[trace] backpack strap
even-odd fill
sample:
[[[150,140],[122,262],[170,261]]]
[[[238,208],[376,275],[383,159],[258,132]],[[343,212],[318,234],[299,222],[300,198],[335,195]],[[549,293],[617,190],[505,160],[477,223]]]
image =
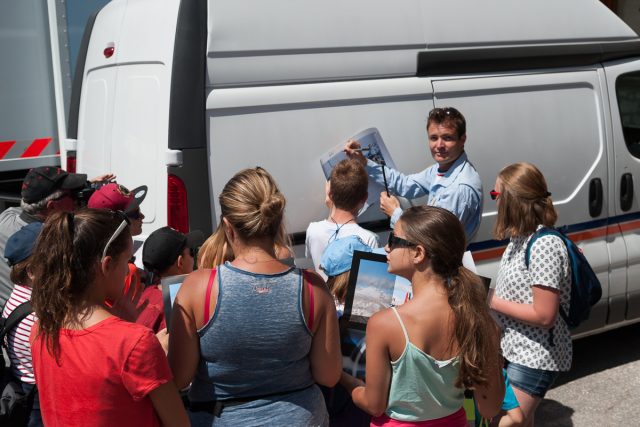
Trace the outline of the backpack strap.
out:
[[[8,317],[1,320],[2,324],[0,324],[0,344],[4,342],[5,336],[20,322],[30,314],[34,311],[30,301],[27,301],[17,306]]]
[[[534,242],[539,238],[545,235],[554,235],[559,237],[564,240],[561,233],[553,228],[547,227],[543,227],[538,230],[536,230],[532,236],[528,241],[525,253],[525,264],[527,269],[529,268],[531,252],[532,247]]]

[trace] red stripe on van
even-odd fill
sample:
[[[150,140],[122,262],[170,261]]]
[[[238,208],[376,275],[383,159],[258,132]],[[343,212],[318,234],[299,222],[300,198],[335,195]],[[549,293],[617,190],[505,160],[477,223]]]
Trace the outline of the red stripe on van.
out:
[[[605,236],[609,233],[609,234],[613,234],[617,232],[617,227],[606,226],[593,229],[572,233],[569,234],[570,239],[576,243],[581,241],[588,240]]]
[[[497,248],[480,251],[477,251],[472,253],[474,261],[482,261],[490,259],[497,258],[501,257],[507,246]]]
[[[0,159],[3,159],[11,148],[15,145],[16,141],[12,141],[6,141],[0,142]]]
[[[620,223],[619,226],[621,231],[624,232],[634,230],[638,228],[640,228],[640,220],[634,220],[636,221],[632,221],[624,223]]]
[[[52,140],[52,138],[41,138],[33,141],[20,157],[23,158],[32,157],[36,157],[40,155]]]

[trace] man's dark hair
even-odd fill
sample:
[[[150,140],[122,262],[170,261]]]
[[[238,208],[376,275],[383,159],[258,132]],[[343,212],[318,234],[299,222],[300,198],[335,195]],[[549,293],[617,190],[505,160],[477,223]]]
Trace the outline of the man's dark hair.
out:
[[[427,130],[431,124],[443,125],[453,127],[456,131],[457,137],[460,138],[466,134],[466,121],[463,115],[456,109],[452,107],[446,107],[442,108],[435,108],[430,111],[427,123]]]

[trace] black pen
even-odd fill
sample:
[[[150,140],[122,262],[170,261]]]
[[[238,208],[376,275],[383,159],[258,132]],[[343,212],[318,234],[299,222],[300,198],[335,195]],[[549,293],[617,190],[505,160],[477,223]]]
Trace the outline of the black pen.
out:
[[[389,198],[390,196],[390,195],[387,182],[385,170],[385,163],[384,159],[381,159],[380,164],[381,164],[383,179],[386,193]]]

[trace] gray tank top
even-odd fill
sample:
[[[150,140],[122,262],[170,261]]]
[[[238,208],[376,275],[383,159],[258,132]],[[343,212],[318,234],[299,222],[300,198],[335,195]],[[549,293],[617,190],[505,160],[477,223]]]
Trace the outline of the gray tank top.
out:
[[[238,269],[227,263],[218,267],[218,278],[219,288],[216,308],[210,320],[199,330],[201,358],[189,394],[191,401],[200,402],[259,396],[279,395],[270,400],[298,400],[304,396],[303,400],[311,399],[315,402],[300,402],[307,413],[311,407],[319,412],[321,421],[326,413],[321,395],[314,383],[310,369],[309,354],[312,341],[312,335],[306,324],[302,310],[302,289],[303,281],[301,272],[293,268],[278,274],[257,274]],[[222,419],[241,409],[241,405],[223,410]],[[295,396],[291,399],[285,396],[289,390]],[[247,407],[256,407],[249,403]]]

